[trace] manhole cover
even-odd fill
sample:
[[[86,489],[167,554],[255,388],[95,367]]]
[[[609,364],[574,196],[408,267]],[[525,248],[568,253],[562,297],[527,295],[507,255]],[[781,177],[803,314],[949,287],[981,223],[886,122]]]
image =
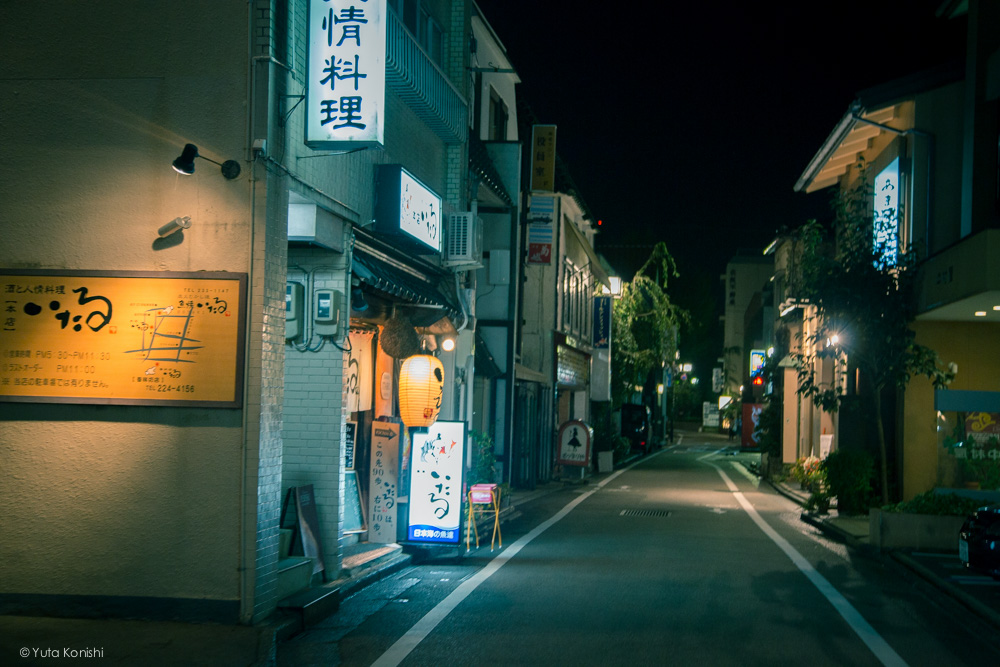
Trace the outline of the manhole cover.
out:
[[[670,516],[672,512],[665,510],[637,509],[625,509],[620,512],[620,516],[653,518],[665,518]]]

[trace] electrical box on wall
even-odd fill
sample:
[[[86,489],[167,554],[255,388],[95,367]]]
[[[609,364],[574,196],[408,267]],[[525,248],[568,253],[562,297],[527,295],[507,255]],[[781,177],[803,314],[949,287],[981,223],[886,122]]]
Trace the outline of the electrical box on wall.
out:
[[[304,286],[300,283],[289,281],[286,285],[286,340],[294,340],[300,338],[302,335],[304,300]]]
[[[314,292],[313,314],[314,330],[319,336],[336,336],[339,329],[341,304],[342,300],[340,291],[327,289],[319,289]]]

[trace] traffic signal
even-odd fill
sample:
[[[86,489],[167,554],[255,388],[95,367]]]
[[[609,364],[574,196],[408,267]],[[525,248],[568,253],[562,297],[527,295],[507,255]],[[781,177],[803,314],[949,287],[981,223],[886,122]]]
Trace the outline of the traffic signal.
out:
[[[764,384],[764,380],[762,376],[761,375],[757,375],[752,378],[752,385],[755,386],[761,386]]]

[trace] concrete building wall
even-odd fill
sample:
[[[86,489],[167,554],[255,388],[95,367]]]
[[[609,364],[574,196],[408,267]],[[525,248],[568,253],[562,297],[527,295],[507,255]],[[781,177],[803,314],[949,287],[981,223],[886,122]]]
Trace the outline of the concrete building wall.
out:
[[[257,487],[257,479],[244,480],[244,458],[256,460],[255,471],[272,474],[277,420],[269,405],[281,391],[273,382],[282,357],[265,328],[274,310],[265,265],[283,265],[283,254],[252,263],[251,227],[256,227],[258,248],[275,241],[251,203],[250,167],[246,160],[248,11],[246,3],[173,2],[155,9],[125,1],[102,3],[98,22],[94,6],[70,2],[22,3],[6,8],[0,49],[0,96],[5,102],[0,134],[6,156],[0,167],[0,267],[69,270],[169,271],[223,271],[251,274],[247,366],[261,369],[248,375],[244,409],[0,403],[0,457],[5,463],[0,505],[4,528],[0,548],[0,592],[9,595],[87,596],[199,601],[212,618],[236,619],[241,593],[241,570],[253,575],[253,564],[241,559],[242,514],[244,486]],[[218,161],[239,160],[244,172],[237,180],[225,180],[216,165],[198,159],[194,176],[179,176],[169,165],[187,142],[197,144],[201,154]],[[191,216],[192,227],[163,240],[156,230],[174,217]]]

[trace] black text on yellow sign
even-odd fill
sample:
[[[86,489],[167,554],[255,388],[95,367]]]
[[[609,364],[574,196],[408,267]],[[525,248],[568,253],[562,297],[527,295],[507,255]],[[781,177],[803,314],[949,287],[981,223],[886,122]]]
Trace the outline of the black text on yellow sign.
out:
[[[242,403],[246,274],[212,273],[62,271],[0,271],[0,401],[239,407]]]

